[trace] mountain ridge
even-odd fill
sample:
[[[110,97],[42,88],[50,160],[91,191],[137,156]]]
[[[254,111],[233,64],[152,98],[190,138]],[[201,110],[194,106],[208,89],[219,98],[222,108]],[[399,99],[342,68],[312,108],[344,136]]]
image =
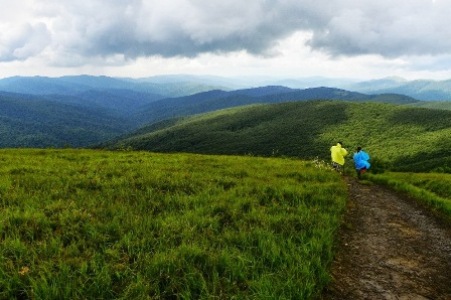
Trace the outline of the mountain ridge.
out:
[[[157,94],[166,97],[179,97],[215,89],[219,89],[227,91],[273,85],[280,85],[295,89],[302,89],[325,86],[369,94],[383,94],[387,93],[402,94],[424,101],[451,101],[451,79],[443,80],[433,80],[425,79],[409,80],[399,77],[388,77],[376,79],[364,80],[318,77],[296,78],[249,77],[236,77],[232,78],[208,75],[161,75],[139,78],[128,78],[85,75],[77,75],[57,77],[34,76],[26,77],[17,76],[0,79],[0,90],[21,93],[46,94],[52,91],[57,92],[65,91],[66,93],[95,88],[105,87],[109,88],[113,87]]]
[[[420,101],[407,96],[391,94],[381,95],[368,95],[360,93],[347,91],[342,89],[323,87],[304,89],[293,89],[281,86],[268,86],[249,89],[244,89],[232,91],[214,90],[193,95],[176,98],[162,99],[148,104],[142,107],[142,110],[133,117],[143,123],[148,123],[157,122],[169,118],[179,117],[233,107],[261,103],[277,103],[291,101],[304,101],[322,99],[326,99],[352,101],[358,101],[385,102],[402,104],[415,103]]]

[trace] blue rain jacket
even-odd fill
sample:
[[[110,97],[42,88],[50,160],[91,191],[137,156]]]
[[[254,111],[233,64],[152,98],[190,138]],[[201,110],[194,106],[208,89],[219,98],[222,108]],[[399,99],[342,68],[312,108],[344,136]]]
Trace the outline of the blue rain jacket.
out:
[[[362,150],[361,150],[358,152],[354,153],[353,158],[355,166],[356,169],[359,170],[364,168],[369,169],[371,165],[369,162],[370,157],[369,154]]]

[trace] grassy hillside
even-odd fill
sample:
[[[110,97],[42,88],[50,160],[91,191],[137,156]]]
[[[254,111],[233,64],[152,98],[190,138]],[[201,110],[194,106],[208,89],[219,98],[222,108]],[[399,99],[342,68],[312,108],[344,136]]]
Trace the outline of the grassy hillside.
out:
[[[351,153],[359,144],[368,151],[378,163],[401,170],[411,170],[426,171],[435,169],[450,172],[451,165],[451,112],[446,110],[427,109],[401,106],[379,103],[359,103],[324,101],[310,101],[263,105],[259,105],[220,111],[167,123],[167,127],[155,125],[148,133],[141,132],[116,143],[111,147],[168,152],[189,152],[219,154],[250,154],[262,156],[291,156],[305,158],[317,157],[328,160],[330,146],[340,139]]]
[[[342,102],[336,102],[324,104],[320,102],[307,102],[303,103],[286,103],[275,105],[257,105],[244,108],[235,108],[184,119],[168,127],[146,134],[142,134],[122,141],[116,146],[121,147],[154,151],[211,153],[226,154],[248,154],[270,156],[275,154],[296,156],[303,152],[305,156],[314,157],[318,155],[319,147],[328,147],[325,143],[319,145],[315,140],[318,135],[324,132],[325,128],[345,119],[344,111],[340,107],[348,105]]]
[[[79,150],[0,150],[0,299],[7,299],[287,299],[311,299],[317,296],[328,280],[327,268],[332,258],[332,245],[346,198],[346,187],[336,173],[311,163],[288,159],[177,154],[155,154],[144,152],[114,152]]]
[[[413,173],[387,172],[387,173],[368,176],[374,182],[386,185],[393,189],[406,194],[413,198],[417,199],[421,203],[430,207],[432,211],[436,212],[448,222],[451,222],[451,174],[423,173]]]

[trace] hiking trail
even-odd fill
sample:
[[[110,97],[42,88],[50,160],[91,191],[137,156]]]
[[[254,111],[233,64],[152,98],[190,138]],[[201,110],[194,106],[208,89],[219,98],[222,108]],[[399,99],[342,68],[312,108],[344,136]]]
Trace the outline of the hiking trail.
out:
[[[349,189],[350,197],[342,226],[340,230],[337,253],[331,269],[333,279],[331,283],[323,293],[320,299],[325,300],[367,299],[376,300],[382,299],[419,300],[427,299],[442,300],[451,300],[451,227],[444,222],[439,220],[413,200],[398,194],[383,187],[362,182],[350,177],[345,177]]]

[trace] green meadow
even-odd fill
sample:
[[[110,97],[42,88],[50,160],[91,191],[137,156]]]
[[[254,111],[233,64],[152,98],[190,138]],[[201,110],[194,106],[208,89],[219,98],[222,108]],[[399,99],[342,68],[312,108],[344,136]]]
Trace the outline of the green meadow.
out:
[[[371,175],[370,174],[369,179],[374,182],[385,185],[395,190],[405,194],[425,205],[445,219],[451,222],[451,174],[433,173],[415,173],[393,172],[389,172],[381,174]]]
[[[321,164],[294,159],[186,154],[159,154],[144,152],[61,149],[2,149],[0,155],[0,299],[313,299],[329,281],[328,269],[333,258],[334,241],[347,198],[346,185],[337,174]]]

